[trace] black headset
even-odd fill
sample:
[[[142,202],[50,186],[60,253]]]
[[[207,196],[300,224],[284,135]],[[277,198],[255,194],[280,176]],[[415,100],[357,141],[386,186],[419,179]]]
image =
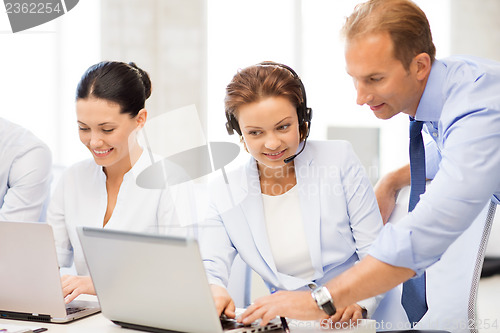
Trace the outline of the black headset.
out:
[[[304,140],[305,141],[309,135],[311,123],[312,115],[312,109],[307,107],[306,98],[306,94],[304,86],[300,78],[297,74],[293,69],[286,65],[270,61],[265,61],[256,65],[259,66],[273,66],[282,68],[287,70],[291,73],[293,77],[298,83],[300,87],[302,96],[302,101],[297,107],[297,114],[298,118],[299,128],[304,124],[307,123],[307,129],[306,136]],[[226,111],[226,120],[227,118],[226,127],[229,135],[233,135],[235,131],[241,136],[242,134],[239,124],[237,120],[234,115]],[[297,154],[292,157],[294,157],[299,154]],[[292,158],[290,161],[294,159]]]

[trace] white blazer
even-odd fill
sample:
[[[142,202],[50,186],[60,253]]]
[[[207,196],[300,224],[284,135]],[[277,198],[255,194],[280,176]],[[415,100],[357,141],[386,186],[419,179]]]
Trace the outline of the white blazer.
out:
[[[374,193],[363,167],[347,141],[309,141],[302,153],[295,158],[295,169],[305,233],[314,271],[313,280],[319,284],[323,284],[355,264],[360,258],[364,257],[383,225]],[[226,287],[232,262],[237,253],[256,272],[261,276],[271,291],[282,289],[287,290],[306,289],[309,281],[278,272],[275,265],[267,236],[260,184],[256,161],[252,157],[246,164],[227,172],[227,185],[224,177],[219,177],[211,184],[209,192],[210,200],[209,215],[200,231],[200,247],[208,277],[210,283]],[[362,304],[369,312],[373,311],[381,297],[367,300],[369,304]],[[286,237],[285,229],[282,237]]]

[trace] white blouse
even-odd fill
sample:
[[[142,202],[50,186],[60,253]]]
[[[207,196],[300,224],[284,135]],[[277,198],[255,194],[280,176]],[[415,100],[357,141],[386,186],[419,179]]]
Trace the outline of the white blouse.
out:
[[[62,267],[69,267],[74,262],[78,275],[89,275],[76,230],[76,226],[88,226],[102,229],[107,206],[106,176],[102,167],[96,164],[92,158],[75,164],[66,170],[56,188],[50,203],[47,214],[47,221],[53,228],[59,264]],[[129,171],[125,174],[117,196],[117,201],[111,217],[104,228],[109,229],[116,229],[128,231],[178,235],[185,232],[181,226],[179,215],[186,216],[186,211],[191,211],[188,187],[182,186],[170,187],[166,189],[146,189],[136,185],[136,177],[150,164],[148,155],[145,150],[140,158]],[[192,221],[183,221],[183,225],[192,224]]]
[[[277,270],[282,273],[308,280],[312,279],[314,271],[305,233],[300,206],[299,194],[296,185],[293,188],[283,194],[277,196],[273,196],[262,194],[267,234],[270,247]]]

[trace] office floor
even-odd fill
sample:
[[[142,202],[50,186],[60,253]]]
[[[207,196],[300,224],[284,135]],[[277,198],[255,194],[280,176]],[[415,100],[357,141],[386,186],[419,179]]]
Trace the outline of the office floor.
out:
[[[479,285],[478,299],[477,303],[478,323],[479,333],[492,333],[500,332],[500,275],[496,275],[491,277],[481,279]]]

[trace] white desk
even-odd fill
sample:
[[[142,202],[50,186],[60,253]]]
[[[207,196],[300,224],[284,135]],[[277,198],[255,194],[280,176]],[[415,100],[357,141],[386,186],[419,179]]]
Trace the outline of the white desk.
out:
[[[124,333],[124,330],[107,319],[100,313],[87,317],[65,324],[57,324],[38,322],[20,321],[5,319],[0,319],[0,327],[4,324],[11,324],[26,327],[40,328],[43,327],[49,330],[46,332],[63,333],[67,333],[102,332],[106,333],[111,332],[117,332]],[[81,295],[76,299],[82,300],[95,301],[98,299],[94,296],[86,295]]]
[[[87,333],[91,332],[106,333],[128,333],[139,332],[141,331],[125,330],[108,320],[101,313],[66,324],[35,323],[33,322],[8,320],[6,319],[0,319],[0,326],[3,324],[12,324],[36,328],[44,327],[48,329],[47,333]],[[296,333],[326,332],[326,330],[321,328],[320,324],[317,322],[313,322],[293,321],[289,320],[290,331]],[[334,332],[351,333],[349,332],[360,333],[370,332],[365,329],[358,329],[356,330],[337,330]]]
[[[107,319],[100,313],[66,324],[57,324],[22,321],[18,321],[5,319],[0,319],[0,327],[4,324],[11,324],[29,327],[38,328],[43,327],[48,329],[47,333],[79,333],[98,332],[109,333],[116,332],[124,333],[124,330]]]
[[[33,328],[34,329],[43,327],[48,329],[47,333],[87,333],[91,332],[106,333],[125,333],[142,332],[137,330],[126,330],[113,323],[102,315],[102,312],[94,315],[87,317],[65,324],[58,324],[23,321],[18,321],[6,319],[0,319],[0,327],[4,324],[16,325]],[[302,321],[288,320],[290,331],[296,333],[326,332],[325,327],[321,327],[319,322]],[[374,329],[370,329],[369,327],[360,327],[360,328],[352,330],[347,329],[335,330],[335,332],[342,333],[366,333],[375,332]],[[88,295],[81,295],[76,299],[95,301],[97,297]],[[375,321],[371,320],[363,322],[366,324],[370,324],[375,325]],[[281,332],[277,330],[276,332]]]
[[[3,323],[38,328],[43,327],[48,328],[48,333],[87,333],[91,332],[106,333],[128,333],[139,332],[141,331],[125,330],[108,320],[100,313],[95,315],[81,319],[71,323],[65,324],[58,324],[36,323],[24,321],[17,321],[4,319],[0,319],[0,327]],[[326,330],[321,328],[320,324],[315,322],[289,321],[290,332],[300,333],[325,332]],[[335,331],[344,333],[351,332],[365,333],[365,330],[337,330]]]

